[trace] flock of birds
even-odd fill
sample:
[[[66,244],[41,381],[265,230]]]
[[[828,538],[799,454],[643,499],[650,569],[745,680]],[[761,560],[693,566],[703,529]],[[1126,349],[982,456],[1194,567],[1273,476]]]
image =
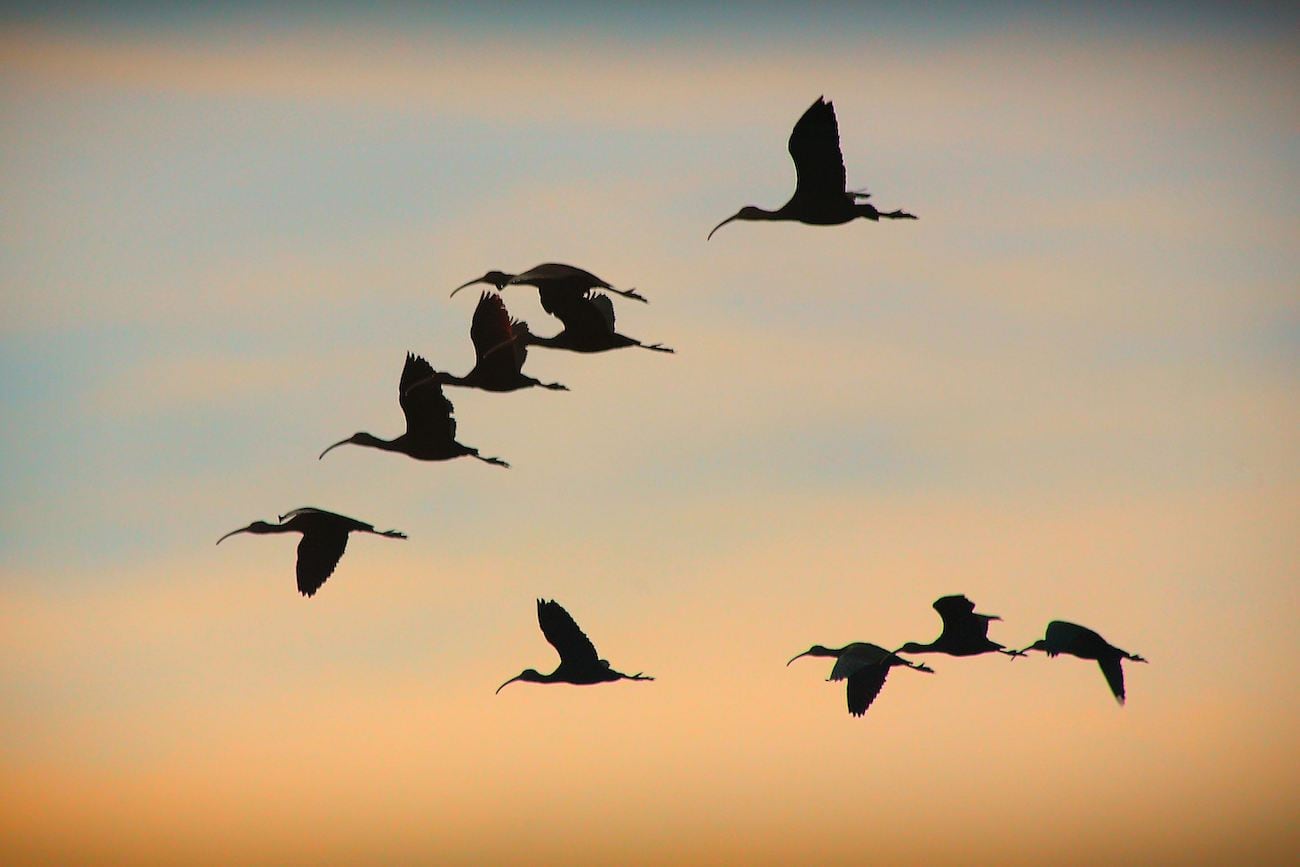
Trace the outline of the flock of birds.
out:
[[[567,391],[561,383],[544,383],[522,372],[529,345],[591,354],[630,346],[668,354],[674,351],[660,343],[647,343],[617,332],[611,294],[646,303],[634,289],[618,289],[588,271],[570,265],[549,263],[515,274],[493,270],[456,288],[450,295],[475,284],[488,284],[497,292],[482,292],[469,327],[476,363],[464,377],[436,370],[424,358],[408,353],[399,383],[399,399],[407,430],[389,441],[361,431],[326,448],[319,457],[347,443],[401,453],[418,460],[439,461],[465,456],[508,469],[508,463],[457,441],[453,406],[442,391],[445,385],[504,392],[533,387]],[[1146,662],[1142,657],[1114,647],[1093,630],[1063,621],[1049,622],[1044,637],[1022,650],[1010,650],[988,638],[989,623],[1000,618],[978,612],[966,596],[952,594],[933,603],[943,623],[940,636],[930,643],[907,642],[895,650],[859,641],[834,649],[817,644],[787,662],[807,656],[835,658],[829,681],[846,680],[848,712],[861,717],[880,692],[890,669],[897,666],[933,674],[931,667],[904,659],[900,654],[940,653],[960,657],[999,652],[1013,659],[1038,649],[1053,657],[1064,654],[1098,662],[1112,692],[1121,705],[1126,698],[1121,661]],[[864,190],[848,190],[833,104],[820,97],[798,120],[787,143],[798,177],[790,200],[774,211],[747,205],[717,225],[707,237],[731,221],[793,221],[813,225],[840,225],[856,219],[917,219],[907,211],[878,211]],[[257,521],[222,536],[218,543],[238,533],[265,534],[300,533],[296,570],[298,591],[310,598],[334,572],[353,531],[404,540],[405,534],[395,530],[378,531],[371,524],[317,508],[303,507],[279,516],[279,524]],[[645,674],[623,675],[604,660],[567,611],[556,602],[537,599],[537,617],[542,633],[561,658],[558,667],[548,675],[529,668],[499,686],[497,692],[512,682],[590,684],[623,680],[653,680]],[[526,323],[511,318],[501,295],[514,284],[536,287],[543,309],[561,322],[561,330],[550,338],[533,334]]]

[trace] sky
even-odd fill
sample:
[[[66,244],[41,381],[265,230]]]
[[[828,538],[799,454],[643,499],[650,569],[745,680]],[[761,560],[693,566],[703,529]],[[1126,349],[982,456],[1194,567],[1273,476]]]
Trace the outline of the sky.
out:
[[[1300,499],[1300,127],[1298,16],[1279,5],[1133,4],[1122,10],[1010,3],[892,8],[834,3],[730,7],[328,6],[9,4],[0,15],[0,809],[0,850],[6,863],[752,863],[1290,863],[1300,850],[1298,574]],[[620,331],[678,350],[578,356],[533,349],[526,370],[571,392],[450,390],[462,441],[513,464],[425,463],[361,448],[319,451],[353,432],[400,433],[397,382],[406,351],[461,374],[471,366],[469,278],[550,261],[574,263],[651,300],[617,304]],[[1095,664],[1076,659],[926,658],[935,675],[895,671],[865,718],[850,718],[826,660],[785,661],[813,644],[928,642],[940,629],[931,602],[956,592],[998,616],[990,637],[1023,648],[1054,618],[1080,622],[1151,663],[1127,666],[1128,705],[1115,704]],[[777,208],[793,189],[786,139],[795,120],[821,94],[836,105],[849,184],[920,219],[829,227],[732,222],[706,243],[709,229],[747,203]],[[311,600],[294,592],[294,537],[218,536],[307,504],[407,532],[407,542],[355,535],[336,573]],[[588,687],[499,683],[557,660],[536,626],[537,597],[562,603],[616,668],[658,678]],[[508,288],[505,303],[540,334],[557,330],[530,289]]]

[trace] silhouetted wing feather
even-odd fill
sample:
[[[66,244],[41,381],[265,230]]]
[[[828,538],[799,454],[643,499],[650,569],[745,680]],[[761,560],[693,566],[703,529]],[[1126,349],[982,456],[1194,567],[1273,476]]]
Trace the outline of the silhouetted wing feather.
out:
[[[855,716],[862,716],[872,703],[881,690],[886,679],[889,668],[882,664],[864,666],[848,678],[847,687],[847,702],[849,712]]]
[[[563,662],[573,664],[590,664],[598,662],[598,655],[594,646],[566,610],[554,601],[544,601],[539,599],[537,603],[538,621],[545,638],[557,651]]]
[[[1101,669],[1113,694],[1122,705],[1126,699],[1124,679],[1121,660],[1117,657],[1110,657],[1099,661]]]
[[[607,325],[608,329],[612,334],[615,330],[615,315],[613,305],[609,297],[602,293],[590,293],[587,297],[590,302],[601,314]]]
[[[476,355],[476,367],[501,367],[507,372],[519,372],[526,357],[526,347],[523,341],[512,341],[518,323],[511,319],[501,297],[495,293],[483,292],[473,317],[470,332]]]
[[[891,656],[890,652],[878,646],[864,642],[856,642],[847,646],[837,658],[829,679],[835,682],[851,676],[863,668],[881,663]]]
[[[535,285],[540,288],[544,285],[563,286],[583,291],[593,288],[610,288],[607,283],[595,275],[579,267],[558,263],[545,263],[536,266],[516,276],[511,282],[516,283]]]
[[[795,165],[797,176],[794,199],[806,198],[823,201],[845,193],[846,175],[840,144],[838,125],[832,103],[820,98],[805,112],[796,124],[789,139],[788,148]]]
[[[1100,647],[1108,646],[1099,634],[1092,630],[1073,623],[1062,621],[1053,621],[1048,624],[1045,636],[1049,654],[1066,653],[1088,657]]]
[[[304,534],[298,546],[296,569],[298,591],[305,596],[311,597],[332,574],[345,550],[349,533],[345,528],[334,531],[321,529]]]
[[[612,306],[607,296],[595,293],[564,299],[554,298],[553,308],[549,311],[563,323],[565,331],[573,335],[591,335],[595,339],[613,332],[612,322],[613,318]],[[599,304],[596,299],[604,300],[604,305]]]
[[[374,526],[356,519],[314,507],[300,507],[279,516],[282,521],[292,523],[292,519],[298,518],[303,530],[320,528],[328,532],[336,530],[349,531],[374,531]]]
[[[424,358],[408,353],[400,384],[399,401],[405,416],[408,436],[418,439],[427,439],[441,442],[454,440],[456,427],[452,405],[443,393],[441,385],[429,379],[435,374],[432,367]]]

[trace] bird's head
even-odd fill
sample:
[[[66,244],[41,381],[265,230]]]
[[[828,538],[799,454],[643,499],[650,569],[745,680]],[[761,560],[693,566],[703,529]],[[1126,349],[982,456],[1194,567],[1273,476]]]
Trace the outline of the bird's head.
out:
[[[505,682],[496,690],[494,694],[498,694],[507,685],[517,681],[540,682],[544,682],[543,677],[537,670],[529,668],[525,670],[518,675]]]
[[[493,286],[500,292],[510,281],[514,275],[509,274],[499,271],[489,271],[481,277],[467,282],[456,288],[450,295],[453,296],[462,289],[481,283],[485,283]]]
[[[330,451],[339,446],[346,444],[353,444],[369,446],[374,446],[381,442],[377,438],[370,434],[363,432],[359,432],[350,437],[335,443],[326,448],[318,457],[318,460],[322,458]]]
[[[217,544],[233,535],[246,532],[254,534],[263,534],[273,532],[276,525],[270,524],[261,520],[253,522],[245,527],[234,530],[222,536],[216,543]]]
[[[814,645],[808,650],[796,655],[787,662],[787,666],[797,659],[807,656],[824,657],[838,657],[840,651],[828,648],[821,645]]]
[[[919,653],[926,652],[927,648],[918,642],[907,642],[896,650],[894,652],[895,654],[902,653]]]
[[[1049,648],[1046,639],[1039,639],[1029,646],[1021,650],[1019,654],[1024,655],[1034,650],[1046,652],[1050,656],[1055,655]]]
[[[711,230],[706,240],[709,240],[716,231],[728,223],[735,220],[764,220],[769,213],[755,206],[744,206],[735,214],[721,222]]]
[[[924,672],[929,673],[934,673],[934,669],[923,663],[917,663],[910,666],[915,670]]]

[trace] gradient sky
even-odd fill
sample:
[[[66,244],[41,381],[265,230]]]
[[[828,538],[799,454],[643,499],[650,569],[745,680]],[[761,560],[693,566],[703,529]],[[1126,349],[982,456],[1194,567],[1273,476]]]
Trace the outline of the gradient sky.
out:
[[[217,15],[181,5],[8,5],[0,20],[0,850],[6,863],[1098,863],[1285,862],[1300,853],[1300,638],[1294,625],[1300,533],[1300,91],[1299,16],[1275,6],[1143,5],[1098,17],[1081,5],[1008,3],[885,11],[847,3],[669,12],[538,5],[266,13],[250,3]],[[543,261],[573,262],[652,300],[618,306],[621,331],[678,348],[675,357],[628,351],[591,357],[533,351],[528,369],[573,391],[499,395],[452,389],[461,440],[512,462],[509,472],[465,460],[431,465],[364,449],[319,450],[357,430],[398,434],[397,379],[408,349],[452,371],[469,368],[472,298],[447,292],[490,268],[520,270]],[[1095,665],[1074,659],[931,658],[935,676],[896,672],[865,719],[850,719],[825,660],[783,663],[813,643],[929,641],[939,631],[932,600],[960,592],[1002,617],[991,637],[1023,647],[1055,617],[1084,623],[1152,664],[1129,667],[1129,705],[1116,707]],[[792,122],[821,93],[837,106],[849,183],[920,220],[828,228],[734,222],[706,243],[708,229],[746,203],[779,207],[794,184],[785,144]],[[293,539],[219,535],[309,503],[409,533],[406,543],[356,536],[333,579],[310,601],[293,592]],[[562,602],[616,667],[659,679],[594,687],[497,685],[523,668],[554,666],[533,611],[539,595]],[[509,289],[506,303],[543,334],[553,330],[531,290]]]

